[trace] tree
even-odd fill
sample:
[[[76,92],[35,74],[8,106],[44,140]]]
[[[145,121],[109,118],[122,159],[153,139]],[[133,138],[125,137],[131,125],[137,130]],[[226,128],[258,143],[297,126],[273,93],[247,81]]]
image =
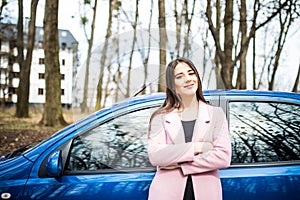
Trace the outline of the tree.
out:
[[[279,68],[281,60],[281,56],[289,33],[293,22],[295,22],[299,15],[297,12],[299,12],[299,5],[297,5],[297,1],[293,0],[285,1],[286,5],[283,9],[281,9],[276,17],[273,21],[265,26],[263,34],[264,34],[264,43],[263,41],[264,48],[264,52],[262,57],[259,63],[262,69],[260,73],[258,83],[255,88],[259,89],[263,84],[264,80],[266,83],[266,87],[269,91],[274,89],[275,81],[276,74]],[[283,5],[279,2],[274,2],[279,8]],[[266,76],[262,75],[266,73]]]
[[[296,0],[291,0],[286,2],[288,2],[286,9],[281,9],[278,16],[279,20],[278,19],[280,29],[278,38],[277,43],[277,48],[275,52],[273,68],[268,70],[269,73],[270,71],[270,77],[268,81],[268,88],[269,90],[273,90],[275,81],[275,76],[279,66],[279,63],[283,47],[286,41],[287,35],[289,31],[291,25],[294,20],[293,16],[293,12],[294,6],[296,2],[293,2]],[[281,3],[279,0],[279,5],[281,5]]]
[[[86,16],[82,17],[81,20],[81,21],[84,26],[84,30],[86,38],[88,42],[88,50],[86,64],[85,77],[84,86],[84,90],[83,101],[81,104],[81,112],[85,112],[88,111],[87,102],[88,97],[89,81],[89,73],[91,56],[92,48],[93,47],[94,33],[96,19],[97,7],[97,0],[95,0],[93,8],[92,7],[93,13],[93,18],[91,26],[91,30],[90,37],[87,36],[85,25],[87,24],[87,20]],[[88,1],[84,1],[85,4],[89,4],[92,2]]]
[[[20,70],[20,82],[18,92],[18,99],[19,103],[17,105],[17,111],[16,115],[19,117],[29,117],[29,113],[28,109],[29,109],[28,103],[26,103],[26,97],[24,98],[27,89],[26,86],[20,84],[23,82],[26,82],[26,75],[27,77],[26,71],[24,67],[24,39],[23,20],[23,0],[18,0],[18,10],[17,37],[17,47],[18,53],[17,57]],[[22,103],[24,103],[23,107],[21,107]]]
[[[250,41],[254,36],[257,30],[269,23],[273,19],[279,14],[281,10],[287,7],[289,1],[286,1],[278,6],[274,5],[270,9],[269,4],[265,6],[268,11],[272,10],[272,12],[265,16],[261,23],[258,24],[257,22],[260,10],[264,14],[263,4],[259,0],[255,0],[252,7],[253,11],[251,15],[252,17],[250,25],[248,30],[245,22],[245,18],[248,22],[247,14],[245,13],[246,1],[241,0],[240,13],[240,17],[238,21],[240,25],[240,30],[242,35],[241,40],[239,37],[235,43],[234,41],[233,33],[234,11],[234,0],[227,0],[225,6],[224,20],[218,20],[221,10],[221,6],[217,6],[218,10],[215,12],[217,16],[216,17],[219,23],[223,23],[223,25],[219,24],[214,24],[212,14],[212,4],[211,0],[207,0],[206,14],[207,20],[210,31],[213,37],[216,48],[216,54],[221,67],[221,74],[226,89],[230,89],[234,88],[239,89],[245,88],[246,79],[245,60],[246,53],[248,49]],[[237,80],[237,85],[233,85],[233,77],[234,69],[238,62],[240,62],[239,70]],[[218,27],[224,26],[224,39],[221,39]],[[239,44],[239,48],[235,48],[237,44]],[[222,46],[222,41],[224,42]]]
[[[300,63],[299,65],[297,75],[296,77],[292,91],[293,92],[298,92],[299,91],[298,88],[300,76]]]
[[[23,54],[24,50],[23,29],[23,25],[21,25],[21,23],[23,24],[23,14],[23,9],[22,0],[19,0],[19,7],[21,6],[19,17],[18,26],[18,55],[19,59],[18,59],[20,67],[20,80],[18,90],[17,102],[16,107],[16,116],[19,117],[29,117],[29,93],[30,77],[30,73],[32,58],[32,54],[34,46],[35,38],[35,29],[36,15],[37,5],[39,0],[32,0],[31,3],[31,9],[29,25],[28,32],[27,46],[26,47],[27,51],[26,55],[26,59],[24,61],[24,56]]]
[[[167,36],[166,29],[165,10],[165,0],[158,0],[159,16],[158,15],[159,33],[159,77],[158,92],[162,92],[165,91],[165,77],[162,75],[165,74],[166,64],[166,54]]]
[[[2,0],[0,8],[0,16],[2,20],[2,12],[4,8],[8,3],[7,0]]]
[[[45,70],[46,92],[46,97],[45,106],[44,110],[43,117],[40,123],[47,126],[65,125],[67,124],[63,117],[62,113],[61,96],[61,79],[59,59],[59,54],[58,31],[58,0],[46,0],[45,10],[44,27],[44,41],[45,63]]]
[[[114,7],[113,4],[116,1],[114,0],[109,0],[109,11],[108,22],[105,39],[104,45],[101,54],[100,65],[100,69],[99,78],[97,86],[97,93],[95,110],[99,110],[102,106],[101,103],[103,99],[103,92],[102,88],[103,82],[104,72],[106,61],[107,53],[109,42],[109,40],[112,34],[112,29],[111,31],[112,23],[112,15]]]
[[[134,33],[133,34],[133,40],[132,40],[130,56],[129,60],[129,64],[127,78],[127,82],[126,97],[128,97],[130,96],[130,92],[131,74],[132,64],[133,60],[133,56],[135,49],[136,42],[137,38],[137,27],[139,14],[138,3],[139,5],[139,0],[136,0],[135,12],[135,16],[134,23],[132,25]]]

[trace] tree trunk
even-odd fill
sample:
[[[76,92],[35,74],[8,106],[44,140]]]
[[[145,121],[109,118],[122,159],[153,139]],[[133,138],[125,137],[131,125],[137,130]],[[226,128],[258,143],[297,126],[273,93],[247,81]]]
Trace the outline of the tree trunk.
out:
[[[27,50],[26,59],[24,63],[20,65],[20,79],[18,93],[17,97],[16,112],[16,116],[21,118],[22,117],[29,117],[29,94],[30,78],[30,74],[32,59],[32,53],[34,48],[35,36],[35,30],[36,14],[38,2],[40,0],[32,0],[31,3],[31,9],[29,25],[28,32],[27,46]],[[23,59],[21,57],[19,61]],[[23,35],[23,30],[22,33]]]
[[[240,46],[241,51],[240,64],[238,76],[239,87],[236,89],[246,89],[247,85],[246,74],[246,63],[247,49],[249,48],[243,48],[242,45],[244,45],[246,43],[247,39],[247,15],[246,0],[241,0],[240,17],[240,23],[241,41],[241,48]]]
[[[131,76],[131,72],[133,59],[133,55],[135,50],[135,46],[137,38],[136,34],[137,30],[137,25],[139,14],[138,3],[139,5],[139,0],[136,0],[136,5],[135,20],[133,26],[132,24],[134,34],[133,37],[131,50],[130,54],[128,70],[127,79],[127,80],[126,97],[130,97],[130,92]]]
[[[295,81],[292,91],[293,92],[298,92],[299,91],[298,88],[300,76],[300,65],[299,63],[298,71]]]
[[[65,121],[62,114],[61,95],[61,79],[59,59],[59,52],[58,29],[58,0],[46,0],[45,10],[44,25],[44,41],[45,63],[45,70],[46,92],[46,98],[44,112],[43,117],[40,123],[47,126],[51,126],[66,125]]]
[[[97,86],[97,97],[96,101],[95,110],[98,110],[102,108],[101,101],[102,103],[103,90],[102,90],[104,70],[105,68],[105,64],[107,55],[108,45],[109,40],[112,34],[111,25],[112,27],[112,15],[113,5],[112,7],[113,0],[109,0],[109,15],[107,29],[106,34],[105,41],[101,54],[100,65],[100,69],[99,78]]]
[[[224,62],[222,65],[221,74],[223,78],[226,89],[231,89],[233,88],[232,83],[233,67],[232,62],[233,36],[233,0],[227,0],[226,3],[224,21],[224,37],[225,35],[224,44],[224,49],[225,57]]]
[[[8,1],[6,0],[1,0],[2,2],[1,1],[0,12],[0,16],[2,16],[2,12],[4,8],[8,3]]]
[[[183,55],[189,57],[190,55],[190,39],[189,35],[190,36],[192,20],[194,15],[195,5],[195,0],[193,0],[192,9],[190,16],[190,19],[189,17],[188,4],[188,0],[186,0],[184,1],[185,13],[185,21],[187,28],[187,30],[184,38],[184,48]]]
[[[29,107],[28,100],[25,100],[28,98],[28,94],[26,98],[27,85],[23,84],[21,83],[26,83],[27,79],[27,76],[26,71],[24,67],[24,40],[23,19],[23,0],[18,0],[18,7],[19,11],[17,29],[17,43],[18,57],[17,55],[20,70],[20,74],[19,76],[20,80],[18,90],[18,96],[16,114],[17,117],[29,117]]]
[[[252,51],[253,51],[252,56],[253,61],[252,62],[252,86],[253,84],[252,89],[255,90],[256,90],[256,47],[255,49],[256,45],[256,41],[255,36],[254,34],[253,40],[253,44],[252,48],[253,46]]]
[[[97,7],[97,0],[95,0],[93,8],[93,18],[91,26],[91,34],[89,39],[87,35],[88,46],[88,50],[86,63],[85,76],[84,88],[83,101],[81,104],[81,112],[84,113],[89,111],[87,104],[88,95],[89,85],[89,72],[91,56],[93,44],[94,36],[95,23],[96,19]]]
[[[166,31],[165,12],[165,0],[158,0],[159,14],[158,24],[159,24],[159,68],[159,75],[158,92],[164,92],[166,87],[165,78],[164,73],[165,75],[166,65],[166,53],[167,35]]]
[[[147,53],[143,63],[144,63],[144,78],[143,87],[144,89],[142,94],[145,94],[146,93],[146,89],[147,85],[146,85],[148,77],[148,66],[150,54],[151,40],[151,28],[153,12],[152,9],[153,11],[153,0],[151,0],[150,14],[148,28],[148,44]]]
[[[174,11],[176,27],[176,42],[175,51],[177,52],[174,52],[177,58],[178,55],[180,55],[180,47],[181,33],[181,29],[182,23],[181,16],[178,15],[177,6],[177,0],[174,0]],[[174,59],[174,57],[170,58],[173,59]]]

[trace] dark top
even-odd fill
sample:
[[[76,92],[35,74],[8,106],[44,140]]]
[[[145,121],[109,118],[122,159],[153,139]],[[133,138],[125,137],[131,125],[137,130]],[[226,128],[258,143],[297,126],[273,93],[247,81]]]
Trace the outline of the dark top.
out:
[[[192,140],[193,135],[194,127],[196,120],[191,120],[193,121],[182,121],[183,129],[184,129],[185,139],[186,142],[191,142]],[[188,175],[188,177],[187,181],[184,195],[183,200],[193,200],[195,199],[194,195],[193,186],[191,175]]]
[[[193,121],[182,121],[183,128],[184,130],[185,138],[185,142],[191,142],[192,140],[193,133],[194,127],[196,120],[191,120]]]

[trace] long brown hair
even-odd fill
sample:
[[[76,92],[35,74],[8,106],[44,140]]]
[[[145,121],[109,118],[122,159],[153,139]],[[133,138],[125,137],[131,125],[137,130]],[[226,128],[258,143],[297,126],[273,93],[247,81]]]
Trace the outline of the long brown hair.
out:
[[[206,103],[206,101],[203,95],[202,86],[202,82],[201,82],[199,74],[194,64],[189,59],[181,57],[178,57],[170,62],[167,67],[166,72],[166,98],[164,102],[160,108],[152,114],[151,119],[157,114],[159,114],[165,112],[171,112],[173,109],[183,107],[182,99],[181,98],[177,93],[175,87],[175,79],[174,70],[176,66],[180,63],[184,63],[188,65],[194,72],[197,78],[198,82],[198,87],[196,93],[197,100]]]

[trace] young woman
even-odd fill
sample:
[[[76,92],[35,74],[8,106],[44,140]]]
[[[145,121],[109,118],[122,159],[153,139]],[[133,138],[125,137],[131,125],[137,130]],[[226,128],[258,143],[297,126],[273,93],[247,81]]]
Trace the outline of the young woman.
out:
[[[231,144],[226,117],[221,108],[211,106],[205,100],[202,91],[202,87],[199,75],[196,68],[192,62],[185,58],[177,58],[169,63],[166,70],[166,82],[167,86],[165,103],[151,116],[149,127],[148,146],[148,153],[151,164],[157,167],[157,171],[149,189],[149,200],[180,200],[185,199],[208,200],[218,200],[222,199],[222,189],[218,169],[229,167],[231,160]]]

